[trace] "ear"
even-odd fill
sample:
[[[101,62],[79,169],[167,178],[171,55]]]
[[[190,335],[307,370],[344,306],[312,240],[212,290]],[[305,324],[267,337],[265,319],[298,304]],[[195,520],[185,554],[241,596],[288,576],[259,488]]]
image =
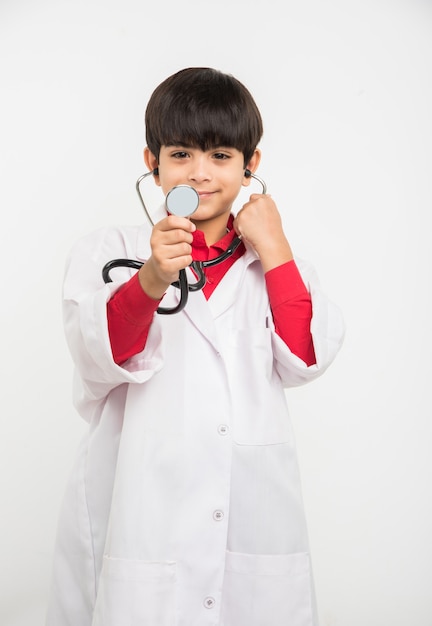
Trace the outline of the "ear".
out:
[[[261,160],[261,151],[256,148],[253,154],[246,167],[246,169],[250,172],[254,173],[257,169]],[[242,186],[249,186],[251,181],[251,177],[246,175],[245,175],[243,179]]]
[[[154,154],[150,150],[146,145],[143,152],[144,161],[148,169],[152,171],[157,170],[158,166],[158,161]],[[160,187],[159,174],[158,171],[154,176],[155,183]]]

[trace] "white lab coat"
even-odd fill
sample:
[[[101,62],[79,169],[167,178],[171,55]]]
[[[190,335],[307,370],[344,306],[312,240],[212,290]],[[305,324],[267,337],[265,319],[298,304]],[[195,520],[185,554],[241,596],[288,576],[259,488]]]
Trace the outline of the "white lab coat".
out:
[[[113,283],[103,284],[101,267],[112,258],[147,259],[149,254],[149,229],[131,226],[97,231],[77,242],[68,260],[64,285],[65,334],[76,366],[74,404],[89,426],[72,473],[60,517],[47,626],[315,626],[314,596],[306,528],[294,441],[284,388],[307,383],[322,374],[337,354],[345,331],[340,312],[321,292],[312,269],[296,260],[313,300],[312,332],[318,364],[308,367],[275,335],[261,264],[251,248],[230,269],[208,301],[201,292],[191,293],[185,310],[175,315],[155,315],[145,349],[120,367],[113,362],[107,328],[106,301],[135,270],[113,269]],[[170,307],[178,301],[178,290],[170,286],[162,304]]]

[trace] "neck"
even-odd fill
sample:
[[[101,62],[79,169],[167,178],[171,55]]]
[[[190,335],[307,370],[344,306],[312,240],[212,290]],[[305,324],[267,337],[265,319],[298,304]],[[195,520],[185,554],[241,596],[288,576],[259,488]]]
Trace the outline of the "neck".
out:
[[[198,220],[196,221],[192,220],[195,224],[198,230],[202,231],[205,237],[206,243],[209,247],[221,239],[227,232],[227,224],[230,216],[225,214],[210,220]]]

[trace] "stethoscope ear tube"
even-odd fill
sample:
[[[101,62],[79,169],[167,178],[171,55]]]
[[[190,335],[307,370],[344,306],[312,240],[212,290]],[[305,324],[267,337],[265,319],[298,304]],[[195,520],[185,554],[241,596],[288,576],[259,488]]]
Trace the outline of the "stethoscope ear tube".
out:
[[[158,169],[156,168],[155,170],[147,172],[138,178],[135,185],[137,193],[147,218],[152,226],[152,227],[155,225],[146,206],[141,192],[140,185],[143,180],[149,176],[154,175],[158,175]]]
[[[266,194],[267,192],[267,188],[266,184],[263,179],[258,176],[250,171],[249,169],[245,169],[245,173],[244,174],[246,178],[252,178],[256,180],[261,184],[262,188],[262,194]]]

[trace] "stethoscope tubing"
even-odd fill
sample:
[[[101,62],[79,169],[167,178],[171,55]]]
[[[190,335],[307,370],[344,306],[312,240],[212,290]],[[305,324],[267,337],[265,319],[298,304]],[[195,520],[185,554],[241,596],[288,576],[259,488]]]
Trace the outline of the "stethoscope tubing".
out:
[[[203,288],[206,282],[204,268],[214,266],[224,261],[231,256],[242,242],[241,236],[236,236],[225,252],[213,259],[205,261],[193,261],[190,266],[197,276],[197,280],[193,283],[189,283],[187,279],[186,269],[179,270],[179,279],[171,284],[180,289],[180,298],[178,304],[174,307],[157,307],[157,314],[174,314],[179,312],[186,306],[188,299],[189,291],[197,291]],[[110,271],[117,267],[128,267],[134,269],[140,269],[144,263],[139,261],[130,259],[115,259],[106,263],[102,270],[102,276],[105,283],[113,282],[110,276]],[[143,180],[149,176],[157,174],[157,170],[153,170],[145,173],[136,180],[136,190],[147,218],[152,227],[155,225],[147,208],[141,192],[140,185]],[[245,176],[254,178],[262,185],[262,193],[266,195],[267,189],[265,182],[258,176],[249,170],[245,170]]]

